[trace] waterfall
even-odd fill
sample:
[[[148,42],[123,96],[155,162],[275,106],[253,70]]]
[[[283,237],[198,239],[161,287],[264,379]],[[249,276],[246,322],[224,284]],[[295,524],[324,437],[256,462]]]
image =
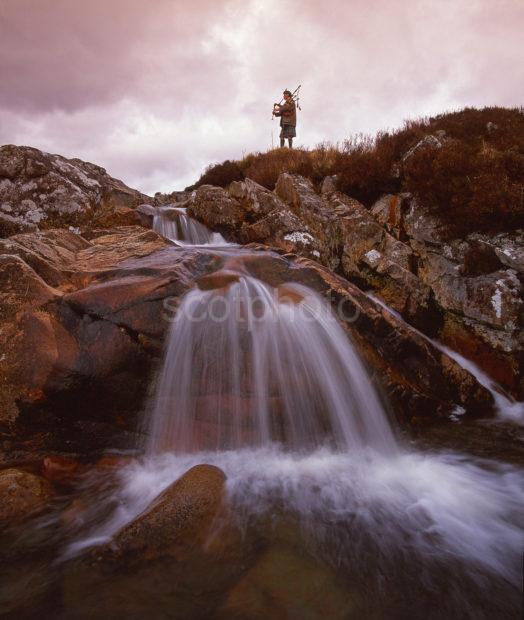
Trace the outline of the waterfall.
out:
[[[158,212],[153,219],[153,229],[161,235],[179,245],[190,245],[194,246],[203,245],[227,245],[227,243],[221,234],[210,231],[208,228],[196,220],[187,215],[186,208],[169,205],[171,206],[160,207]]]
[[[278,442],[297,450],[328,444],[340,450],[351,450],[369,445],[386,452],[394,449],[395,440],[382,406],[355,349],[325,301],[310,289],[302,285],[288,284],[275,288],[240,272],[221,272],[210,275],[183,299],[170,331],[165,358],[152,405],[149,453],[167,450],[237,449],[247,446],[263,446]]]

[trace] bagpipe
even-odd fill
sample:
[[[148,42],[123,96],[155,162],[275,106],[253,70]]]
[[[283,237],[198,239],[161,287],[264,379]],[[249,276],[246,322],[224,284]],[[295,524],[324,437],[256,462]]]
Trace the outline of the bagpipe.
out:
[[[301,84],[291,93],[291,97],[295,104],[298,110],[301,110],[300,103],[300,94]],[[279,103],[273,103],[272,121],[274,119],[275,115],[279,110],[279,106],[282,105],[285,100],[283,97]]]

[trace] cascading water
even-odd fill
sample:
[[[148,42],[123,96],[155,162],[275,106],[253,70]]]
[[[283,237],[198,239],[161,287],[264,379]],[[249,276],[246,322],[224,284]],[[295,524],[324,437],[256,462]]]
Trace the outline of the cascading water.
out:
[[[210,231],[207,227],[187,215],[186,208],[173,206],[159,207],[158,213],[153,217],[153,229],[161,235],[179,245],[226,245],[227,243],[221,234]]]
[[[149,452],[154,454],[164,450],[228,449],[267,445],[275,441],[297,450],[319,446],[326,442],[341,450],[351,450],[370,445],[381,451],[392,451],[395,446],[395,440],[378,398],[356,353],[343,330],[324,301],[308,287],[292,284],[274,288],[240,272],[227,271],[204,278],[200,286],[211,290],[195,289],[187,295],[179,308],[169,336],[166,357],[153,401]]]

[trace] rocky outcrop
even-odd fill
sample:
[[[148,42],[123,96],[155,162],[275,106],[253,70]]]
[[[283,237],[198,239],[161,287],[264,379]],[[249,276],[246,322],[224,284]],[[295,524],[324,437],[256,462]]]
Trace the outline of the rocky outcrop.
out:
[[[0,147],[0,238],[21,232],[56,227],[88,228],[141,223],[133,208],[147,201],[148,197],[128,187],[122,182],[108,175],[102,167],[76,159],[67,159],[59,155],[50,154],[30,147],[8,145]]]
[[[221,232],[227,239],[241,243],[259,242],[278,247],[286,251],[297,251],[304,255],[319,256],[318,247],[309,231],[309,227],[298,218],[277,195],[247,178],[245,181],[232,183],[227,190],[205,185],[190,194],[184,204],[188,206],[188,213],[212,229]]]
[[[368,210],[362,204],[335,190],[332,180],[326,181],[320,195],[309,180],[296,175],[282,173],[273,193],[250,180],[232,183],[227,189],[204,186],[187,195],[186,200],[192,215],[212,228],[218,229],[229,239],[243,243],[251,241],[259,242],[315,260],[366,289],[370,289],[409,322],[431,337],[436,337],[472,360],[516,397],[524,400],[523,281],[523,230],[491,236],[472,234],[463,239],[450,240],[449,226],[409,194],[388,195],[381,198]],[[437,148],[444,138],[440,136],[421,142],[416,148]]]
[[[224,277],[230,263],[240,260],[244,270],[275,287],[298,281],[331,298],[336,311],[343,311],[341,318],[374,371],[378,383],[384,385],[399,419],[409,422],[419,418],[429,420],[447,415],[459,404],[471,414],[489,411],[491,398],[469,375],[408,326],[363,293],[357,286],[323,268],[315,261],[267,252],[267,247],[251,246],[252,250],[233,259],[209,248],[172,250],[167,242],[154,232],[135,226],[91,231],[85,238],[65,229],[22,234],[0,241],[2,252],[0,263],[2,322],[0,334],[1,429],[4,434],[4,450],[12,453],[25,448],[45,452],[50,450],[88,452],[98,448],[136,445],[136,437],[130,434],[136,427],[137,415],[144,409],[148,390],[160,360],[166,331],[181,296],[196,284],[206,287],[226,286],[233,280]]]

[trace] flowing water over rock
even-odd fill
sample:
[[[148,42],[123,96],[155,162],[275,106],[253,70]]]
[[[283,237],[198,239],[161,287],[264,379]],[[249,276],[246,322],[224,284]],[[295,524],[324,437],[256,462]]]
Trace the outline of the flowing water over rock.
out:
[[[227,243],[220,233],[213,232],[196,220],[188,216],[185,208],[181,207],[170,206],[168,207],[159,207],[159,213],[153,217],[153,229],[166,238],[172,241],[178,245],[227,245]]]
[[[273,287],[253,277],[244,269],[241,249],[227,248],[217,251],[227,258],[222,270],[201,278],[179,305],[166,342],[165,355],[146,415],[147,440],[145,456],[116,471],[111,483],[101,487],[100,475],[85,480],[79,491],[80,509],[72,503],[66,527],[56,528],[68,511],[45,517],[34,530],[44,539],[48,532],[67,531],[57,543],[62,584],[60,604],[48,593],[44,607],[56,618],[397,618],[519,618],[524,477],[521,468],[450,452],[417,452],[399,443],[379,397],[355,349],[326,301],[306,286],[293,283]],[[192,547],[186,539],[171,548],[171,531],[157,533],[153,517],[174,483],[191,468],[204,463],[221,468],[226,477],[224,506],[216,513],[204,547]],[[175,220],[159,215],[154,228],[178,243],[220,244],[220,240],[181,212]],[[156,538],[156,548],[134,545],[133,523]],[[172,528],[175,534],[188,515],[174,512]],[[189,493],[181,504],[192,509]],[[155,523],[165,523],[165,513]]]
[[[165,450],[231,449],[249,446],[266,446],[273,442],[281,442],[291,449],[301,450],[329,443],[335,448],[346,451],[371,446],[386,454],[395,449],[394,437],[376,393],[356,352],[325,301],[305,286],[294,284],[273,288],[239,270],[226,270],[204,277],[197,288],[188,294],[179,308],[168,338],[167,352],[153,401],[148,452],[153,455]]]
[[[436,347],[458,363],[463,368],[475,377],[478,382],[490,392],[493,398],[498,416],[501,421],[510,422],[524,426],[524,402],[516,400],[505,392],[503,388],[494,381],[473,362],[455,351],[437,341],[426,336],[421,332],[417,330],[418,334],[429,341]],[[369,294],[373,299],[389,312],[401,319],[402,318],[400,314],[385,304],[379,297]]]

